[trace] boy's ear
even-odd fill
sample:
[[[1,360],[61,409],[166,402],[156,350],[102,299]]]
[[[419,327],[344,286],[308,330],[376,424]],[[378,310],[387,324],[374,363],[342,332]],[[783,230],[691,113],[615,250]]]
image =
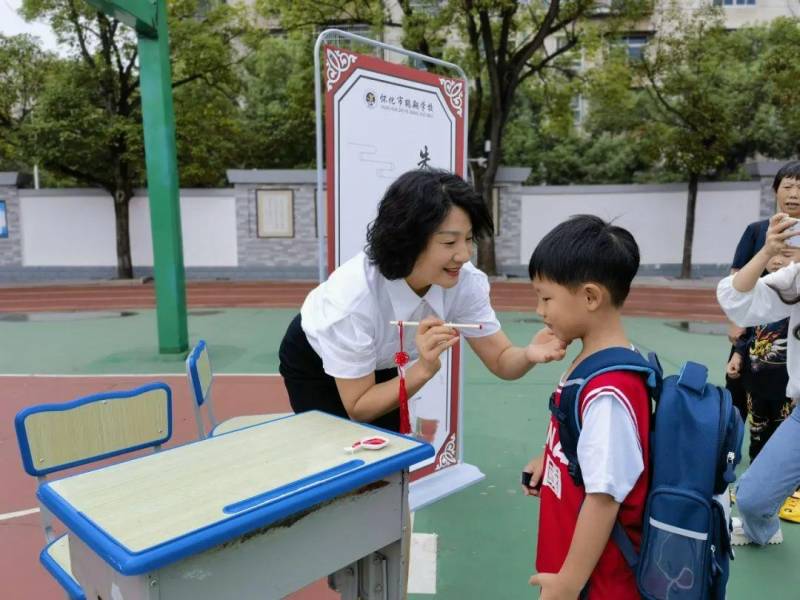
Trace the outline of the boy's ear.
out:
[[[594,283],[588,283],[583,285],[583,294],[586,304],[587,309],[591,312],[596,310],[603,304],[606,291],[600,286]]]

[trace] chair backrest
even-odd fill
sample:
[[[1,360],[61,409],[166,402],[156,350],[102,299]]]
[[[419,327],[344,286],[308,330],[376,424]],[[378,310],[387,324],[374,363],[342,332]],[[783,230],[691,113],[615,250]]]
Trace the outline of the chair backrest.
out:
[[[172,397],[170,388],[165,383],[155,382],[131,390],[104,392],[61,404],[44,404],[23,409],[15,416],[15,429],[25,472],[41,478],[50,473],[148,447],[157,448],[172,436]]]
[[[155,382],[131,390],[103,392],[61,404],[44,404],[23,409],[15,416],[15,428],[24,469],[29,474],[37,477],[41,485],[50,473],[149,447],[157,449],[172,436],[172,396],[170,388],[165,383]],[[43,508],[41,513],[45,536],[49,543],[55,539],[50,513]]]
[[[187,373],[189,381],[190,392],[194,400],[199,439],[207,437],[203,423],[201,407],[205,407],[212,428],[217,425],[211,400],[211,386],[213,379],[213,373],[207,343],[201,339],[192,350],[186,360]]]

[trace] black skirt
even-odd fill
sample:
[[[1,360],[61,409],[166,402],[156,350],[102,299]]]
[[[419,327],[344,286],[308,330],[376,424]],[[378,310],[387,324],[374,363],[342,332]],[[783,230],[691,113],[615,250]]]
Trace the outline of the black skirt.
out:
[[[322,361],[309,342],[301,326],[301,317],[299,313],[291,322],[281,343],[279,351],[279,370],[287,390],[292,408],[296,414],[311,410],[318,410],[345,418],[349,418],[341,400],[334,378],[324,372]],[[399,408],[373,421],[372,424],[393,431],[399,431]],[[375,375],[376,383],[382,383],[398,376],[396,368],[376,370]]]

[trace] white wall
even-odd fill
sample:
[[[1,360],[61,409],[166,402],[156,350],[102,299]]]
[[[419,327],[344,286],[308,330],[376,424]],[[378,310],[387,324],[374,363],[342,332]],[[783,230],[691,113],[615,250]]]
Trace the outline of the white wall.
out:
[[[116,237],[113,204],[110,197],[96,190],[20,190],[20,200],[23,232],[23,266],[116,266]],[[197,190],[182,190],[181,211],[184,263],[188,267],[213,266],[238,266],[235,198],[232,190],[223,195]],[[153,266],[149,208],[146,196],[138,196],[131,200],[130,211],[131,252],[134,266]]]
[[[520,264],[527,264],[534,248],[541,238],[557,224],[575,214],[595,214],[607,220],[612,220],[631,231],[639,244],[642,264],[681,263],[686,209],[686,187],[673,185],[656,186],[646,185],[626,186],[580,186],[524,187],[522,193],[521,214]],[[760,190],[757,183],[719,183],[699,186],[692,264],[730,264],[737,243],[745,227],[759,218]]]
[[[205,197],[201,196],[181,197],[181,215],[183,242],[184,263],[185,267],[206,266],[237,266],[237,237],[235,200],[232,189],[230,197],[211,196]],[[131,230],[132,258],[134,266],[153,266],[153,259],[151,227],[148,200],[146,196],[137,196],[131,200]]]
[[[113,205],[110,196],[85,190],[69,190],[71,195],[65,195],[63,190],[54,190],[51,195],[32,195],[28,191],[20,190],[19,198],[23,236],[22,262],[24,266],[116,266],[116,240]]]
[[[676,264],[681,263],[687,186],[680,184],[663,185],[522,187],[521,192],[520,255],[519,264],[526,265],[534,246],[554,226],[574,214],[591,213],[616,222],[632,231],[640,246],[643,265]],[[24,266],[110,267],[116,265],[114,217],[111,199],[97,190],[20,190]],[[745,225],[759,218],[760,190],[758,182],[701,184],[697,210],[693,264],[728,265]],[[234,189],[219,190],[182,190],[181,206],[183,230],[184,260],[187,267],[237,267],[237,225]],[[149,212],[146,196],[137,196],[131,203],[132,260],[135,266],[152,266],[152,251]]]

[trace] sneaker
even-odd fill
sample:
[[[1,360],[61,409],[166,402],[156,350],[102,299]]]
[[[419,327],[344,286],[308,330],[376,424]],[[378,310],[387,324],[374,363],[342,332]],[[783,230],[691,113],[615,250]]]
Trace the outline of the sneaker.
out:
[[[741,546],[755,543],[744,532],[741,519],[737,517],[732,517],[732,528],[730,537],[732,546]],[[773,536],[769,540],[767,544],[771,545],[776,544],[781,544],[783,541],[783,535],[780,527]]]
[[[796,491],[793,495],[786,499],[779,512],[779,517],[783,520],[791,522],[800,523],[800,492]]]

